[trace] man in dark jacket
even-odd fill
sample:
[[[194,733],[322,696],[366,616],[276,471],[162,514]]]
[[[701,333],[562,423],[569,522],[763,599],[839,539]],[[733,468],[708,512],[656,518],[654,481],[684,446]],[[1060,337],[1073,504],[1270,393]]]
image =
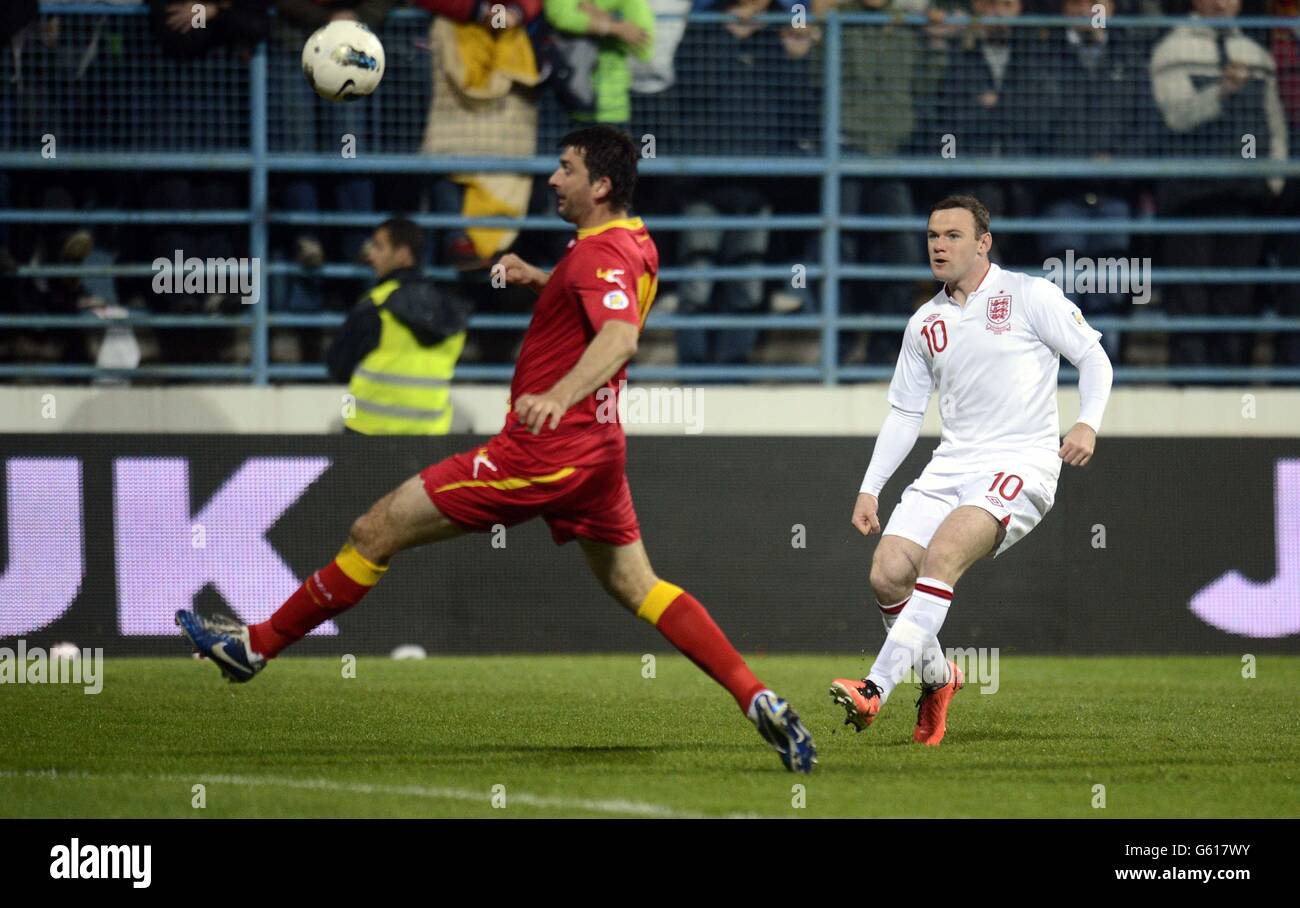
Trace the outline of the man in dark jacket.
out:
[[[457,295],[442,292],[419,275],[424,241],[419,227],[405,218],[392,218],[374,230],[366,255],[380,282],[355,305],[325,356],[331,378],[349,385],[350,399],[345,424],[348,430],[365,434],[445,434],[450,430],[452,411],[449,392],[454,368],[465,343],[469,304]]]

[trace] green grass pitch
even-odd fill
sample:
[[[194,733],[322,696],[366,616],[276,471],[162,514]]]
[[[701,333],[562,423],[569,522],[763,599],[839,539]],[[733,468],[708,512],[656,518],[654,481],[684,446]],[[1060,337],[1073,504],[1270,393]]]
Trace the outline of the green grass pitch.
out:
[[[777,817],[1300,817],[1300,751],[1295,693],[1300,687],[1300,656],[1261,656],[1254,679],[1243,679],[1240,660],[1230,657],[1082,658],[1003,656],[994,695],[969,686],[954,698],[947,740],[938,750],[910,744],[916,688],[902,685],[871,730],[855,735],[826,694],[831,678],[864,670],[863,655],[751,657],[757,674],[794,703],[817,741],[820,763],[811,777],[787,773],[725,693],[680,656],[659,655],[654,678],[643,678],[641,655],[438,657],[422,661],[356,660],[356,678],[344,678],[340,659],[285,657],[247,685],[227,685],[212,665],[187,658],[105,660],[103,692],[90,697],[73,685],[0,685],[0,725],[7,739],[0,755],[0,815],[8,817],[673,817],[745,815]],[[195,808],[194,785],[205,785],[206,807]],[[1105,785],[1105,808],[1094,807],[1096,785]]]

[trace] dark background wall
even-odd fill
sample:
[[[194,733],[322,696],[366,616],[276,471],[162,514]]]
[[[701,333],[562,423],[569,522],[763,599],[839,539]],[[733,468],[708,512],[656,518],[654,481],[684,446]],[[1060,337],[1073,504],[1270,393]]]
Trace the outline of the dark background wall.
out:
[[[1177,652],[1300,652],[1300,634],[1262,639],[1213,628],[1187,608],[1193,594],[1231,569],[1262,583],[1276,575],[1274,475],[1278,460],[1300,458],[1296,439],[1103,439],[1089,468],[1064,468],[1054,508],[1038,528],[998,560],[981,562],[963,579],[941,638],[945,645],[999,647],[1005,652],[1082,653]],[[876,538],[863,539],[848,520],[873,441],[863,437],[636,437],[629,442],[629,476],[648,549],[658,573],[695,593],[743,651],[851,651],[878,644],[881,632],[866,581]],[[265,535],[299,580],[334,557],[351,521],[377,498],[428,463],[480,441],[467,436],[432,439],[255,436],[16,435],[3,439],[4,459],[70,457],[81,461],[85,575],[69,610],[47,627],[8,634],[0,643],[11,647],[19,635],[34,646],[65,640],[117,654],[182,653],[178,637],[120,635],[116,550],[120,533],[147,533],[140,526],[115,526],[114,461],[120,458],[184,458],[189,464],[189,502],[195,514],[248,458],[328,458],[329,464]],[[607,599],[587,571],[577,544],[554,547],[544,524],[536,522],[508,530],[504,549],[482,534],[398,555],[389,574],[362,604],[339,619],[339,636],[305,640],[299,652],[383,652],[400,643],[418,643],[432,652],[654,651],[664,649],[660,636]],[[0,616],[11,629],[27,607],[31,590],[68,566],[50,563],[34,577],[0,579]],[[923,439],[881,496],[884,518],[925,463],[937,439]],[[1276,601],[1275,625],[1300,612],[1300,582]],[[11,517],[0,523],[0,565],[9,570],[11,535],[25,532]],[[193,598],[200,610],[227,610],[223,597],[209,585]],[[245,620],[269,616],[282,597],[268,595]],[[14,488],[0,486],[0,514],[9,514]],[[806,548],[792,547],[795,524],[806,530]],[[1097,524],[1105,527],[1105,548],[1093,547]],[[171,606],[162,597],[141,607],[168,611]],[[166,550],[158,550],[160,578],[165,575]]]

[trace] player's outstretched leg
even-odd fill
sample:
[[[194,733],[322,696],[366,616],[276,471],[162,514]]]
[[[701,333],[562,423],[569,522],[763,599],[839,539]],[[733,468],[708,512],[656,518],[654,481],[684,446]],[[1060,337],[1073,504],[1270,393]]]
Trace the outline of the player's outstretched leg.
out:
[[[203,618],[192,612],[177,612],[176,621],[197,652],[213,660],[230,681],[247,682],[265,667],[267,661],[320,625],[358,603],[387,572],[389,559],[398,552],[411,547],[452,538],[464,532],[431,504],[420,476],[416,475],[376,502],[368,512],[353,523],[348,540],[331,563],[312,574],[268,620],[248,627],[219,618]]]
[[[816,752],[810,735],[791,706],[759,681],[701,604],[688,592],[655,576],[641,540],[622,546],[581,539],[582,548],[597,579],[612,596],[639,617],[655,626],[678,650],[729,691],[765,740],[778,752],[784,765],[793,771],[808,773],[816,762]]]
[[[936,641],[952,600],[954,583],[977,561],[991,552],[1001,540],[1002,529],[990,513],[977,507],[965,506],[956,508],[939,527],[924,554],[917,579],[906,608],[898,615],[867,677],[860,682],[839,679],[831,685],[831,696],[846,709],[849,723],[862,730],[874,721],[895,687],[923,655],[932,640]],[[918,705],[921,709],[913,739],[937,745],[946,729],[946,711],[952,695],[961,683],[955,670],[941,686],[930,694],[934,699],[927,708],[925,691]],[[955,664],[944,665],[955,669]]]

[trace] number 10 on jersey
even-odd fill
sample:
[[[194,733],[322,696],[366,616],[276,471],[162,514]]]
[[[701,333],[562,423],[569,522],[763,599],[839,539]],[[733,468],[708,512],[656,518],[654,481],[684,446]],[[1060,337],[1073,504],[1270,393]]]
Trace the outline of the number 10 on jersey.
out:
[[[937,320],[932,323],[923,326],[921,332],[927,343],[931,356],[943,351],[947,347],[948,337],[946,326],[943,320]]]

